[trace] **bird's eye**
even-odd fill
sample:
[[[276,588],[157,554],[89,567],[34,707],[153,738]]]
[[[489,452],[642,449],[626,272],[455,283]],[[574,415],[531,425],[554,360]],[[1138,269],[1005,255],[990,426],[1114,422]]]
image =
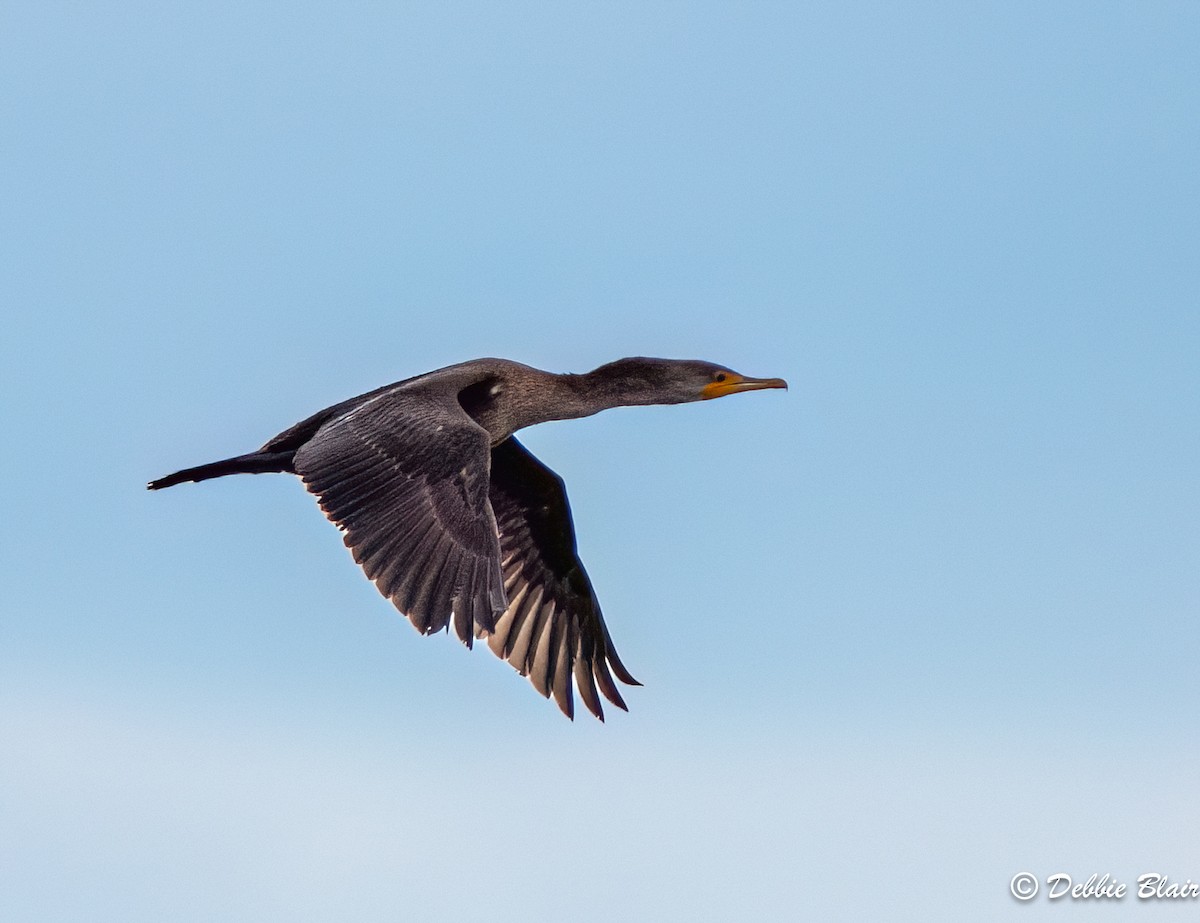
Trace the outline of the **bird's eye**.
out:
[[[726,381],[727,377],[726,373],[720,372],[715,375],[715,382],[722,382]]]

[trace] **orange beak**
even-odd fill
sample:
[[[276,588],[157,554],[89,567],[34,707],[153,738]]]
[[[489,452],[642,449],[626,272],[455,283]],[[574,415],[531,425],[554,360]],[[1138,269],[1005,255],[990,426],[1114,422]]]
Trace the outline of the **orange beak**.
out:
[[[715,381],[710,383],[703,388],[701,394],[702,399],[712,399],[739,392],[766,389],[787,389],[787,382],[780,378],[759,379],[741,376],[734,373],[729,373],[724,381]]]

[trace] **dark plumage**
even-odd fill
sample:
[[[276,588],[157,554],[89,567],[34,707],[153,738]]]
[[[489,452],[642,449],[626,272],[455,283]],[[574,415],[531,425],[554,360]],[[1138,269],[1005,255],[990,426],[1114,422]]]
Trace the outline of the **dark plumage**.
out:
[[[253,453],[186,469],[149,483],[151,490],[238,473],[292,472],[300,476],[327,516],[345,533],[345,543],[376,587],[425,635],[450,627],[469,648],[477,636],[573,717],[572,677],[589,712],[604,720],[598,692],[621,709],[626,707],[612,676],[629,685],[639,685],[618,658],[589,579],[577,555],[571,516],[563,481],[511,436],[523,427],[552,420],[584,417],[615,406],[682,403],[764,388],[787,388],[783,379],[751,379],[701,360],[621,359],[583,375],[549,373],[503,359],[477,359],[395,383],[329,407],[279,434]]]

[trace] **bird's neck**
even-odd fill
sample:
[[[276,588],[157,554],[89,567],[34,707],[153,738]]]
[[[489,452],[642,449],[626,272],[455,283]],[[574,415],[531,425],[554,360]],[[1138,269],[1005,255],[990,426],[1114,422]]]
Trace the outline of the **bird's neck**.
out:
[[[586,417],[614,407],[664,403],[661,392],[645,379],[634,375],[616,375],[602,368],[585,374],[556,374],[526,367],[521,369],[520,378],[510,375],[506,381],[488,379],[460,393],[459,398],[473,418],[490,432],[497,443],[519,429],[545,422]]]
[[[583,374],[566,373],[562,374],[541,373],[536,380],[511,395],[513,416],[522,420],[522,425],[586,417],[626,402],[613,395],[612,391],[597,387],[591,373]]]
[[[674,402],[664,398],[662,389],[642,375],[634,374],[614,374],[611,365],[583,374],[570,374],[555,376],[559,381],[559,387],[570,395],[564,403],[575,411],[570,417],[588,416],[614,407],[651,405]]]

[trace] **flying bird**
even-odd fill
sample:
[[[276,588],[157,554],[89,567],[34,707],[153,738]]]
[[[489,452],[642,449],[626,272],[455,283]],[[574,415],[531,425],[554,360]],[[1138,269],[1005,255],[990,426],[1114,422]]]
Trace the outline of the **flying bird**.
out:
[[[297,474],[325,513],[344,533],[344,541],[371,581],[425,635],[453,627],[467,648],[479,637],[573,719],[572,677],[587,710],[603,721],[599,690],[610,703],[628,710],[612,676],[629,685],[640,685],[621,662],[604,621],[593,587],[579,558],[564,481],[513,438],[514,431],[543,422],[584,417],[618,406],[686,403],[746,391],[787,387],[785,380],[748,378],[720,365],[696,360],[625,358],[583,374],[553,374],[508,360],[488,358],[461,363],[385,386],[326,408],[275,436],[255,452],[179,471],[147,484],[152,490],[234,474],[282,472]]]

